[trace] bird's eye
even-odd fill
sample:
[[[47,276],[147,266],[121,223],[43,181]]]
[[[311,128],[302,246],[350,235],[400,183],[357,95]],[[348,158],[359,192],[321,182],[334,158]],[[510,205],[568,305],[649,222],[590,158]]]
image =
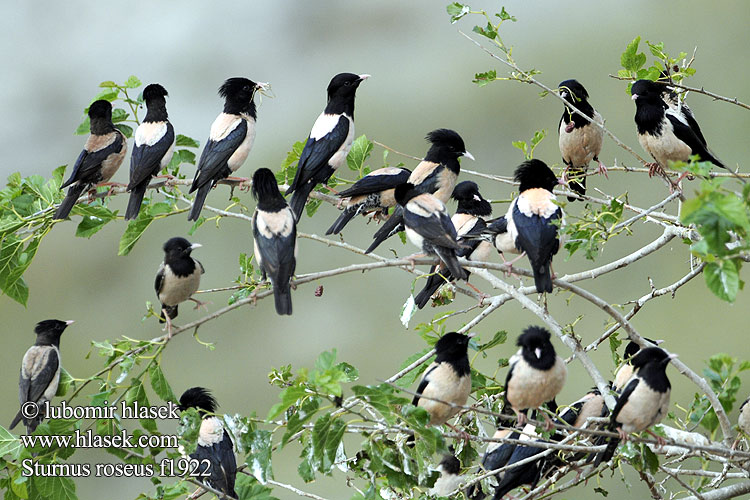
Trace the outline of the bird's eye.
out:
[[[346,81],[344,83],[345,86],[349,86],[351,83],[352,82]]]
[[[243,88],[243,90],[248,91],[250,91],[250,87],[249,85],[245,85]]]

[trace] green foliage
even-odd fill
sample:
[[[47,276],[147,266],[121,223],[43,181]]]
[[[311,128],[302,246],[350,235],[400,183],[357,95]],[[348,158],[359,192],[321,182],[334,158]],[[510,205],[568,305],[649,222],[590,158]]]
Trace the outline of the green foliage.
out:
[[[596,206],[586,203],[586,209],[581,217],[568,214],[565,227],[562,229],[566,237],[565,247],[571,257],[577,250],[583,250],[586,259],[594,261],[598,255],[601,247],[614,236],[628,229],[624,227],[617,227],[622,220],[625,203],[614,197],[608,205]]]
[[[529,145],[524,141],[513,141],[512,146],[522,151],[525,160],[529,160],[533,158],[533,154],[534,150],[541,142],[546,136],[546,131],[544,129],[536,131],[531,139]]]
[[[663,42],[655,43],[645,41],[652,55],[656,58],[649,67],[645,67],[648,57],[642,52],[638,52],[641,37],[639,36],[629,43],[619,59],[623,69],[618,70],[618,77],[633,80],[645,79],[655,81],[659,79],[663,79],[662,74],[668,75],[669,79],[675,83],[679,83],[686,78],[695,74],[695,69],[691,67],[692,60],[686,61],[686,52],[680,52],[677,57],[670,56],[665,50]],[[630,84],[627,89],[630,94]]]

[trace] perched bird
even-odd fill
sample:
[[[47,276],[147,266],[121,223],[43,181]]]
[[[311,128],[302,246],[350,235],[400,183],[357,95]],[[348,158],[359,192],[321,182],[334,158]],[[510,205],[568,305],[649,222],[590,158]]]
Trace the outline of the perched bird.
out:
[[[614,453],[620,440],[628,440],[628,433],[637,432],[645,430],[656,437],[658,441],[663,441],[662,437],[657,436],[647,429],[660,422],[667,413],[669,408],[671,386],[666,373],[666,367],[670,360],[676,358],[675,354],[669,355],[659,347],[650,347],[641,350],[633,357],[632,362],[634,372],[617,399],[617,403],[610,417],[610,429],[618,432],[619,438],[607,438],[608,444],[606,450],[596,456],[595,466],[610,460]]]
[[[508,230],[508,223],[505,215],[489,220],[481,227],[477,227],[462,235],[462,239],[467,240],[474,240],[478,239],[486,241],[495,247],[504,262],[507,262],[504,254],[509,253],[519,254],[520,250],[515,246],[515,242],[511,240]]]
[[[636,106],[635,122],[637,126],[638,138],[641,145],[657,162],[649,165],[650,169],[649,175],[653,175],[658,169],[665,170],[670,161],[689,161],[691,155],[698,155],[700,161],[710,162],[732,173],[732,171],[711,153],[691,111],[674,105],[670,106],[662,97],[667,87],[649,80],[638,80],[631,86],[631,94]],[[682,179],[687,174],[683,174],[678,181]]]
[[[254,173],[252,187],[253,195],[258,202],[253,218],[254,255],[262,271],[263,279],[269,277],[273,287],[276,311],[280,315],[292,315],[292,307],[290,281],[295,272],[297,248],[296,237],[296,223],[293,212],[279,191],[274,174],[268,168],[260,168]]]
[[[105,100],[97,100],[89,106],[88,114],[90,122],[90,134],[76,162],[69,178],[61,185],[61,189],[70,186],[68,192],[55,213],[54,219],[66,219],[80,195],[86,190],[109,181],[118,170],[127,152],[127,140],[123,133],[115,127],[112,121],[112,106],[110,102]]]
[[[568,406],[559,414],[559,420],[568,424],[574,427],[582,427],[590,417],[604,417],[608,412],[604,399],[598,388],[594,387],[581,398]]]
[[[626,346],[623,358],[623,363],[617,371],[615,375],[615,379],[613,385],[613,389],[619,393],[625,385],[630,379],[634,370],[632,363],[632,358],[639,352],[641,348],[637,343],[630,341]],[[645,340],[657,346],[663,342],[663,340],[653,340],[645,337]]]
[[[191,251],[202,246],[197,243],[192,244],[184,238],[175,237],[168,240],[163,246],[165,254],[164,260],[160,266],[155,279],[155,288],[157,296],[161,304],[161,312],[160,323],[166,322],[169,336],[171,339],[172,331],[171,320],[178,316],[178,305],[186,300],[190,300],[196,303],[195,309],[206,304],[192,297],[199,287],[201,276],[204,272],[202,264],[197,260],[191,257]]]
[[[481,262],[488,262],[492,249],[491,243],[481,240],[462,240],[463,235],[472,231],[477,231],[487,226],[482,218],[491,215],[492,209],[491,204],[481,196],[477,184],[471,181],[464,181],[456,185],[452,197],[458,201],[457,212],[452,216],[451,220],[457,232],[458,242],[466,245],[456,252],[457,257],[464,257],[470,260]],[[445,265],[431,267],[429,275],[423,288],[415,298],[416,305],[421,309],[429,302],[431,297],[444,283],[453,281],[453,276]],[[467,270],[467,279],[469,274]]]
[[[405,183],[396,187],[395,192],[396,201],[403,207],[403,217],[407,238],[427,255],[437,255],[446,266],[448,270],[456,279],[463,280],[467,277],[466,271],[461,267],[457,260],[456,251],[461,249],[462,245],[457,242],[457,234],[444,203],[429,193],[420,194],[411,183]]]
[[[427,134],[426,139],[431,145],[424,159],[417,166],[409,177],[408,182],[414,185],[419,193],[427,193],[432,194],[441,202],[446,203],[453,192],[460,169],[459,157],[464,156],[473,160],[474,158],[466,149],[463,140],[458,133],[449,129],[437,129]],[[403,230],[403,220],[402,207],[397,206],[390,217],[374,235],[374,240],[365,253],[370,253],[389,237]]]
[[[458,413],[461,408],[453,408],[443,403],[427,398],[432,398],[462,406],[467,402],[471,389],[471,371],[467,351],[469,341],[473,334],[465,335],[454,332],[450,332],[441,337],[435,346],[436,354],[436,359],[426,370],[416,391],[417,395],[413,399],[412,404],[425,409],[430,414],[430,425],[436,426],[446,424],[448,420]]]
[[[508,470],[503,474],[494,492],[493,500],[499,500],[512,490],[523,485],[529,485],[533,488],[542,476],[545,470],[545,459],[533,460],[525,465],[516,467]],[[522,460],[526,460],[545,451],[545,448],[530,446],[519,445],[515,446],[508,460],[506,465],[512,465]],[[547,442],[539,438],[534,425],[529,424],[525,426],[519,440],[529,442],[537,441]]]
[[[225,100],[223,112],[218,115],[211,127],[208,140],[201,155],[195,176],[188,192],[197,192],[187,220],[198,220],[207,195],[217,182],[228,177],[244,163],[253,146],[256,134],[255,128],[257,116],[254,98],[256,91],[266,89],[268,83],[256,83],[246,78],[236,77],[227,79],[220,87],[218,92]]]
[[[394,194],[395,187],[407,181],[411,173],[409,169],[398,167],[384,167],[371,172],[356,182],[349,188],[338,193],[341,203],[345,205],[343,212],[325,234],[339,234],[350,220],[360,214],[375,211],[381,211],[387,215],[388,209],[396,205]]]
[[[441,474],[427,494],[440,497],[447,497],[458,488],[461,483],[465,480],[465,477],[460,475],[461,463],[453,454],[446,454],[442,459],[438,467]]]
[[[27,430],[27,434],[32,434],[45,416],[44,404],[56,395],[59,383],[61,363],[60,349],[60,339],[63,332],[74,321],[45,320],[38,323],[35,328],[36,338],[35,344],[26,351],[22,361],[19,380],[19,401],[22,409],[16,414],[8,429],[13,429],[22,419]],[[25,417],[22,413],[24,406],[30,402],[35,403],[39,409],[37,417],[32,418]]]
[[[739,409],[738,423],[738,427],[742,433],[743,433],[747,436],[750,436],[750,405],[747,403],[750,402],[750,398],[747,398],[742,404]]]
[[[298,162],[297,172],[293,181],[285,194],[293,193],[290,204],[298,222],[309,195],[318,184],[325,184],[337,169],[345,163],[354,137],[354,108],[356,91],[361,82],[371,76],[366,74],[358,75],[350,73],[342,73],[333,77],[327,88],[328,103],[326,107],[316,120]]]
[[[558,236],[558,226],[554,223],[559,220],[561,226],[564,222],[563,210],[554,203],[556,199],[553,190],[558,181],[554,174],[544,162],[535,159],[523,162],[516,170],[514,176],[515,180],[520,183],[519,194],[511,203],[506,214],[507,228],[511,241],[527,255],[531,264],[536,288],[539,293],[552,292],[551,260],[560,248],[560,240]]]
[[[505,396],[506,402],[517,415],[519,424],[525,423],[526,418],[523,412],[528,409],[535,409],[547,402],[553,400],[563,387],[567,374],[567,368],[563,359],[555,354],[555,350],[550,341],[550,332],[542,327],[531,326],[525,329],[523,334],[518,337],[517,344],[521,349],[509,360],[510,365],[505,384]],[[543,413],[548,430],[552,428],[552,423],[547,414]]]
[[[218,406],[216,400],[207,389],[200,387],[194,387],[185,391],[179,399],[179,410],[184,411],[190,408],[195,408],[202,416],[196,450],[189,456],[198,462],[198,468],[197,473],[208,474],[208,477],[200,475],[200,480],[206,485],[234,498],[238,498],[235,488],[235,483],[237,468],[236,460],[233,449],[233,443],[220,418],[214,415]]]
[[[171,161],[175,137],[174,129],[168,118],[165,99],[168,94],[165,88],[158,84],[150,84],[143,89],[143,96],[147,109],[147,113],[143,121],[137,128],[135,132],[135,145],[131,156],[130,179],[127,190],[131,193],[125,215],[126,220],[134,219],[138,216],[145,193],[151,178],[155,176]]]
[[[604,130],[595,124],[604,125],[604,120],[588,101],[589,96],[585,88],[577,80],[566,80],[559,84],[560,95],[566,102],[565,107],[559,125],[559,146],[563,161],[567,167],[565,177],[569,182],[569,187],[578,194],[585,195],[586,185],[586,170],[592,159],[598,163],[598,172],[606,176],[607,170],[598,158],[602,145]],[[571,105],[586,115],[593,123],[571,110]],[[568,197],[568,201],[575,201],[576,197]]]
[[[490,442],[487,447],[482,459],[482,466],[487,471],[499,469],[507,464],[517,444],[509,443]],[[493,439],[507,439],[518,440],[520,435],[517,429],[500,428],[493,434]]]

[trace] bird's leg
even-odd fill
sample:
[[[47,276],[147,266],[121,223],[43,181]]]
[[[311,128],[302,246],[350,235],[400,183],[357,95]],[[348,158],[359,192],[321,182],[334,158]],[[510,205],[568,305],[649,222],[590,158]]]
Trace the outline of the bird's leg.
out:
[[[208,312],[207,305],[213,303],[210,301],[206,301],[204,302],[199,300],[192,297],[188,299],[196,303],[195,307],[192,309],[196,310],[202,307],[203,308]]]
[[[480,308],[483,304],[485,300],[489,298],[490,296],[484,293],[467,281],[466,280],[466,285],[476,292],[479,296],[479,302]]]
[[[412,272],[415,268],[416,263],[415,262],[417,259],[427,257],[427,255],[424,251],[420,253],[414,254],[410,256],[405,257],[405,260],[409,260],[411,264],[410,269]]]
[[[552,421],[547,413],[543,413],[543,415],[545,422],[543,428],[544,430],[548,432],[553,430],[554,428],[554,422]]]
[[[653,162],[649,163],[646,163],[645,166],[648,167],[649,171],[649,177],[652,177],[658,173],[665,174],[664,169],[660,166],[658,162]]]
[[[327,185],[325,185],[325,188],[332,193],[338,196],[339,194],[339,192],[331,187]]]
[[[450,424],[446,422],[445,425],[451,429],[460,436],[459,437],[459,438],[466,442],[470,441],[472,435],[463,430],[457,428],[451,424]]]
[[[513,264],[519,260],[526,255],[523,251],[521,254],[509,261],[506,260],[503,253],[500,253],[504,264],[508,266],[505,271],[503,271],[506,276],[510,276],[519,277],[513,273]]]
[[[525,425],[527,421],[527,417],[525,412],[520,412],[514,408],[513,409],[513,410],[517,417],[517,423],[520,427],[521,426]]]
[[[600,175],[604,175],[608,180],[608,172],[607,168],[598,158],[594,158],[597,163],[598,163],[597,172]]]
[[[170,339],[172,338],[172,327],[171,318],[170,318],[168,313],[167,312],[163,307],[162,312],[164,316],[166,324],[162,331],[167,331],[167,338]]]
[[[646,430],[647,433],[655,438],[657,442],[657,447],[661,448],[665,447],[666,441],[663,437],[656,434],[652,431],[649,429]]]
[[[627,433],[621,428],[617,428],[617,432],[621,441],[626,442],[624,441],[628,441],[629,437],[628,433]]]

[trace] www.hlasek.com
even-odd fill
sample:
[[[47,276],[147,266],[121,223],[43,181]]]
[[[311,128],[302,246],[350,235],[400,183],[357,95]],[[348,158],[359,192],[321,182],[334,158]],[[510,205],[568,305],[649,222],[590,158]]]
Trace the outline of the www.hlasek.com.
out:
[[[22,461],[22,476],[44,476],[87,477],[93,474],[97,477],[151,477],[157,473],[162,476],[188,475],[199,477],[210,477],[210,464],[208,460],[199,461],[188,457],[176,459],[165,458],[156,465],[150,464],[103,463],[90,464],[86,463],[72,464],[63,463],[43,464],[29,458]],[[179,419],[180,413],[178,406],[170,402],[165,406],[143,406],[136,403],[128,407],[123,401],[119,406],[108,406],[106,401],[104,406],[69,406],[63,401],[60,406],[52,406],[48,401],[41,407],[32,402],[25,403],[21,409],[23,417],[32,420],[41,414],[50,419],[124,419]],[[128,434],[123,428],[117,435],[97,435],[90,429],[83,431],[76,429],[72,435],[21,435],[20,439],[24,447],[97,448],[178,448],[178,437],[174,435],[140,435],[136,437]]]

